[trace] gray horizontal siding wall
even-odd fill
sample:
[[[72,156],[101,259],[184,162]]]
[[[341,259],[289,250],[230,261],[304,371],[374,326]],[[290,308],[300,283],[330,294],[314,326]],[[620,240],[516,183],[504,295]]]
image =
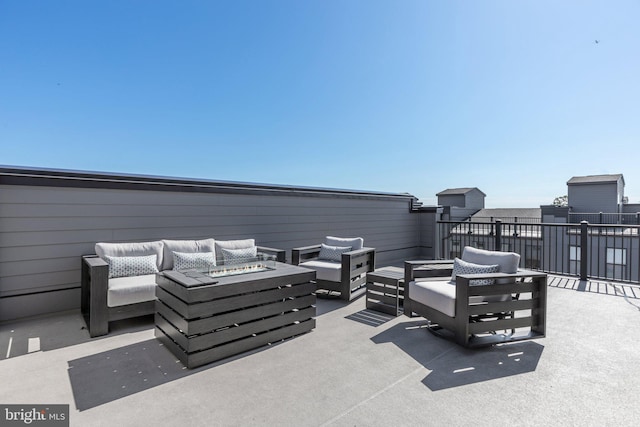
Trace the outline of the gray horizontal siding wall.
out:
[[[568,201],[574,213],[595,213],[602,212],[613,213],[618,212],[618,185],[615,183],[591,183],[593,184],[571,185],[568,186]]]
[[[176,185],[170,192],[131,188],[92,188],[85,180],[83,189],[65,181],[64,186],[46,185],[16,185],[12,179],[10,184],[0,182],[0,321],[49,312],[80,308],[80,255],[94,253],[95,242],[115,242],[169,239],[195,239],[212,237],[219,240],[254,238],[258,244],[287,250],[290,258],[290,248],[318,243],[327,235],[364,237],[366,246],[376,247],[378,266],[422,255],[426,237],[421,225],[421,216],[409,213],[410,195],[351,194],[288,190],[280,193],[265,189],[237,190],[227,188],[220,193],[210,187],[200,192],[191,188],[186,192]]]

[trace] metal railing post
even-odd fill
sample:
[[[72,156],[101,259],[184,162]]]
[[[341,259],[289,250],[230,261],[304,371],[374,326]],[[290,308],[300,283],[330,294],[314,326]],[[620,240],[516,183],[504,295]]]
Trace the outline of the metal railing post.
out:
[[[501,243],[502,227],[502,222],[499,218],[495,221],[496,229],[495,242],[495,246],[494,250],[499,251],[501,251],[501,247],[502,247]]]
[[[588,259],[588,222],[586,221],[581,221],[580,224],[580,280],[587,281]]]

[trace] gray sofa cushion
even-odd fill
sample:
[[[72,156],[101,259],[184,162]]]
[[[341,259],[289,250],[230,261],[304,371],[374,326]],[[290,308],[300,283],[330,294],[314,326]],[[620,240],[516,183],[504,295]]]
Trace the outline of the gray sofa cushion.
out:
[[[173,252],[190,253],[203,252],[213,252],[215,257],[215,241],[212,237],[208,239],[196,240],[162,240],[164,247],[163,251],[164,255],[161,270],[170,270],[174,268]]]
[[[110,279],[108,283],[107,300],[108,307],[114,307],[154,300],[155,296],[156,282],[155,283],[156,274],[136,276]]]
[[[163,260],[163,243],[160,241],[152,241],[150,242],[116,243],[96,243],[95,248],[96,254],[104,260],[107,261],[106,256],[116,257],[131,256],[157,255],[156,264],[158,270],[162,270]]]
[[[215,241],[215,254],[217,262],[223,261],[221,249],[229,249],[233,250],[238,249],[245,249],[250,248],[255,246],[255,239],[244,239],[240,240],[228,240],[224,241],[218,240]]]

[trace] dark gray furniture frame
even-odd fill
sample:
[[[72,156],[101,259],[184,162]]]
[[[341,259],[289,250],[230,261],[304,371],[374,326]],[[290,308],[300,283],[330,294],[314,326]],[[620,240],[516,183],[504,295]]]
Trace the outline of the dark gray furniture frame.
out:
[[[404,274],[402,269],[394,267],[390,268],[383,268],[367,273],[366,280],[366,308],[369,309],[389,314],[396,317],[403,313],[402,309],[404,298]]]
[[[544,337],[546,332],[547,286],[547,274],[535,271],[521,270],[513,274],[499,273],[458,275],[456,279],[456,291],[455,316],[451,317],[433,308],[411,299],[409,283],[418,278],[432,278],[426,280],[447,280],[440,274],[448,270],[432,267],[438,264],[443,265],[443,261],[405,261],[405,287],[404,314],[411,317],[414,312],[429,320],[432,326],[443,328],[451,332],[456,343],[466,347],[480,347],[503,343]],[[469,303],[470,296],[491,296],[511,294],[511,298],[507,301],[476,304]],[[513,279],[514,283],[476,286],[470,286],[469,281],[475,279]],[[529,333],[513,334],[515,328],[527,328]],[[511,333],[499,334],[502,329]]]
[[[140,316],[149,315],[155,313],[155,300],[108,308],[107,299],[109,267],[108,263],[96,255],[92,254],[81,256],[81,311],[91,337],[95,337],[108,334],[109,330],[109,322]],[[258,251],[274,255],[278,262],[285,262],[286,250],[258,246]]]
[[[375,248],[364,247],[360,249],[348,252],[342,254],[341,261],[341,280],[338,282],[316,279],[317,288],[331,291],[338,292],[341,299],[348,301],[352,300],[361,296],[365,293],[366,273],[371,272],[375,270]],[[292,248],[292,265],[298,265],[309,260],[317,260],[320,252],[321,244],[302,247]]]
[[[272,343],[278,342],[311,331],[315,326],[315,271],[300,267],[278,263],[275,270],[213,278],[196,272],[186,273],[170,270],[157,274],[155,330],[156,337],[189,369]]]

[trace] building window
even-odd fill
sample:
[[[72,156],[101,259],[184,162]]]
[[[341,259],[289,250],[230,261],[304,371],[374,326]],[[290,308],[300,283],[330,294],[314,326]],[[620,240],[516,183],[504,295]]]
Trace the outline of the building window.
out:
[[[580,268],[580,263],[581,257],[580,246],[573,246],[569,245],[569,269],[570,274],[575,274],[575,275],[579,274]]]
[[[626,249],[622,248],[607,248],[606,258],[607,272],[607,278],[616,279],[623,279],[624,270],[626,265],[626,259],[627,255],[626,253]]]

